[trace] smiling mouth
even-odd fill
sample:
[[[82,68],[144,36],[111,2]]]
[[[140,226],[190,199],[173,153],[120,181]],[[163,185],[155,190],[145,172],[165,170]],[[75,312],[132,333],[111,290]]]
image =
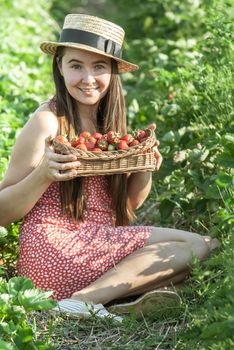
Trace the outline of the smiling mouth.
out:
[[[90,92],[94,91],[98,89],[98,87],[96,88],[89,89],[85,88],[81,89],[83,88],[77,88],[83,92]]]

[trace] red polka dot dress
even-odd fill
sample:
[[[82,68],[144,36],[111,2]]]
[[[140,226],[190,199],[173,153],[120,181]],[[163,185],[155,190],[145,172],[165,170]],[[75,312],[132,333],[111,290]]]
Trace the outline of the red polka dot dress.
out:
[[[33,208],[26,216],[20,229],[19,252],[19,258],[17,266],[18,274],[32,279],[36,287],[46,290],[53,290],[53,298],[59,300],[70,297],[73,293],[82,289],[97,279],[120,262],[123,258],[144,246],[152,231],[152,226],[113,226],[113,212],[111,208],[111,198],[108,192],[108,182],[105,176],[85,177],[85,189],[87,206],[82,223],[74,223],[69,217],[62,214],[60,201],[59,186],[56,182],[52,183]]]

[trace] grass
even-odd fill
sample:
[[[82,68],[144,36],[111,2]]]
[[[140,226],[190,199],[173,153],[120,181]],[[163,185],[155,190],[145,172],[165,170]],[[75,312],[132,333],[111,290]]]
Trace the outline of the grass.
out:
[[[136,350],[176,350],[174,349],[183,350],[203,350],[214,349],[209,347],[203,348],[199,334],[191,340],[189,337],[189,348],[187,342],[186,335],[189,331],[191,321],[195,322],[199,320],[196,315],[197,310],[198,310],[207,303],[207,292],[210,296],[210,292],[206,290],[216,289],[216,280],[221,278],[222,272],[220,269],[211,275],[201,277],[201,270],[207,271],[209,263],[219,257],[221,251],[214,251],[209,259],[201,263],[197,260],[194,260],[194,266],[191,274],[185,282],[177,291],[182,300],[182,304],[178,310],[174,309],[169,315],[159,311],[155,314],[147,315],[140,320],[136,319],[135,314],[125,315],[122,323],[116,323],[111,320],[98,318],[94,316],[88,319],[75,319],[66,315],[47,312],[34,312],[30,320],[34,325],[35,329],[35,333],[40,340],[47,341],[50,339],[51,347],[56,350],[87,350],[91,349]],[[229,350],[226,346],[222,349]]]
[[[186,313],[184,310],[178,319],[173,316],[166,320],[152,319],[146,317],[141,320],[136,320],[135,315],[125,316],[122,324],[117,324],[110,320],[93,317],[89,319],[81,320],[76,320],[66,317],[68,316],[53,315],[43,312],[33,314],[37,325],[37,334],[42,338],[46,339],[50,333],[50,327],[52,331],[50,339],[56,350],[73,350],[104,349],[128,350],[163,349],[178,349],[178,334],[183,331],[186,325]]]

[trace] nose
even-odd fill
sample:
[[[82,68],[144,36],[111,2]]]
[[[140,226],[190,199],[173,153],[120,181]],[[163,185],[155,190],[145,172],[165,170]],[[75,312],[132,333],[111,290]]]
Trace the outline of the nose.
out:
[[[94,82],[95,82],[95,77],[92,71],[90,70],[84,70],[83,73],[82,78],[82,82],[87,83],[85,84],[90,84]]]

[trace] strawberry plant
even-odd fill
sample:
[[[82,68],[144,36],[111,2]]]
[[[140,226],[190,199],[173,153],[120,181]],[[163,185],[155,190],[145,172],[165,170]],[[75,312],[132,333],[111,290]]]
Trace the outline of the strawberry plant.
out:
[[[47,298],[51,296],[52,292],[44,292],[35,288],[31,280],[21,277],[13,277],[7,282],[3,279],[0,280],[0,338],[1,336],[0,348],[5,350],[9,349],[16,350],[37,350],[51,350],[53,347],[49,344],[44,344],[35,338],[33,327],[30,320],[30,314],[32,311],[47,310],[55,306],[56,302]]]

